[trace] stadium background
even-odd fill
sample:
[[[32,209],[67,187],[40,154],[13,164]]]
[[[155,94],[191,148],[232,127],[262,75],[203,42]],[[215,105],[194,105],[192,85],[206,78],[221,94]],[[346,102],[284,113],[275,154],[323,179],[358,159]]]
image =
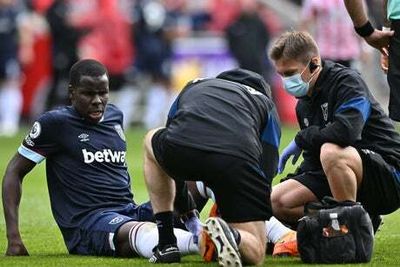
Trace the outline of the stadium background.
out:
[[[20,209],[20,231],[31,257],[4,257],[7,242],[3,212],[0,206],[0,266],[87,266],[91,265],[102,266],[145,266],[147,261],[142,259],[120,259],[74,256],[68,255],[58,229],[51,214],[45,176],[45,164],[41,163],[25,178]],[[227,43],[222,33],[222,25],[229,20],[229,5],[236,0],[204,0],[204,2],[217,3],[214,11],[218,18],[211,31],[191,32],[175,39],[173,43],[173,88],[180,88],[189,80],[198,76],[211,76],[225,69],[236,66],[236,61],[229,52]],[[35,61],[24,67],[23,104],[21,126],[14,136],[0,136],[0,173],[4,173],[6,165],[29,130],[29,126],[36,116],[45,110],[45,96],[50,85],[52,69],[50,51],[51,39],[47,28],[37,27],[33,47],[36,57]],[[136,201],[140,203],[147,200],[147,193],[144,185],[142,165],[142,140],[146,130],[142,120],[145,107],[142,101],[138,107],[137,114],[132,117],[126,133],[128,145],[128,164],[133,183]],[[397,252],[400,251],[400,211],[384,217],[384,223],[377,235],[372,265],[400,265],[400,257]],[[297,27],[301,14],[301,1],[284,0],[280,1],[263,0],[259,2],[265,7],[267,22],[272,38],[284,30]],[[377,51],[367,49],[365,58],[359,57],[354,64],[364,76],[376,96],[386,109],[389,91],[377,64]],[[295,135],[296,129],[293,109],[295,102],[282,92],[279,77],[272,75],[271,82],[281,118],[284,124],[281,148],[285,147]],[[298,258],[274,259],[267,257],[264,265],[296,266],[302,264]],[[44,12],[52,0],[33,0],[34,10],[39,15]],[[190,256],[183,259],[182,265],[193,266],[204,266],[199,256]],[[285,172],[274,179],[275,183],[287,173],[294,170],[295,166],[289,164]],[[75,1],[88,5],[100,0]],[[118,99],[118,91],[113,92],[112,100]],[[370,5],[379,4],[379,1],[369,0]],[[207,210],[201,214],[203,219],[207,217]],[[168,4],[174,5],[174,1],[164,1]],[[138,92],[145,98],[143,89]],[[201,1],[187,1],[193,3],[204,3]],[[18,0],[23,4],[29,1]]]

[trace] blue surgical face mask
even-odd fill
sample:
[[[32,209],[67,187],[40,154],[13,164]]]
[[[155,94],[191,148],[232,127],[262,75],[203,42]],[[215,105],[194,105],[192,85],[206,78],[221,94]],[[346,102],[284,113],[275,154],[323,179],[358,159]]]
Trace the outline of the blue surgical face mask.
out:
[[[302,77],[301,76],[307,67],[300,73],[298,73],[291,76],[286,77],[282,77],[284,89],[290,94],[296,97],[302,97],[306,95],[309,89],[309,83],[310,81],[307,82],[303,81]]]

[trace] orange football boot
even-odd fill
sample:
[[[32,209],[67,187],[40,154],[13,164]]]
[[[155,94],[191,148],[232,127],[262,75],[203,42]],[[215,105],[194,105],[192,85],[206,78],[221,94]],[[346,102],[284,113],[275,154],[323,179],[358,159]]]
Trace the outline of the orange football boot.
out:
[[[297,244],[297,235],[295,231],[290,231],[290,232],[286,234],[279,240],[275,243],[274,248],[272,255],[275,256],[299,256],[299,254]]]
[[[203,231],[200,236],[199,241],[200,254],[205,262],[209,262],[216,261],[217,259],[217,253],[216,248],[214,244],[209,236],[206,232],[207,231]],[[214,203],[210,210],[209,215],[209,217],[219,217],[219,213],[218,209],[217,204]]]

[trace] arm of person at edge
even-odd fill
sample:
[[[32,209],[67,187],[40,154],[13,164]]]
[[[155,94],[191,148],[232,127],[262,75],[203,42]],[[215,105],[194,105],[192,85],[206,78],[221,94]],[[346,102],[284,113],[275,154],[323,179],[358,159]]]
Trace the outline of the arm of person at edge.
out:
[[[364,25],[368,22],[368,18],[365,11],[363,0],[344,0],[346,8],[352,20],[355,27],[360,27]],[[387,55],[388,48],[389,42],[390,37],[394,35],[394,31],[383,31],[376,29],[371,35],[364,37],[367,43],[373,47],[379,50],[382,54]],[[387,0],[383,0],[384,14],[386,13]]]
[[[315,153],[319,153],[320,147],[325,143],[333,143],[343,147],[353,145],[356,141],[361,139],[361,136],[365,123],[369,116],[371,111],[371,106],[369,100],[356,88],[363,86],[361,83],[350,77],[347,76],[348,86],[342,86],[338,89],[336,106],[334,107],[335,111],[332,121],[323,127],[315,125],[310,126],[298,132],[295,138],[296,145],[305,150],[315,151]]]
[[[32,170],[36,164],[17,153],[11,160],[8,165],[3,179],[2,188],[2,194],[4,214],[6,225],[6,231],[8,243],[5,255],[10,256],[28,256],[29,254],[22,240],[19,230],[19,225],[18,223],[19,219],[18,210],[22,193],[22,182],[26,174]]]
[[[267,178],[269,182],[270,186],[272,186],[272,179],[276,176],[278,167],[279,155],[279,150],[281,135],[281,128],[280,124],[279,117],[275,108],[272,108],[268,113],[267,118],[267,122],[261,136],[262,151],[260,163],[261,168]]]

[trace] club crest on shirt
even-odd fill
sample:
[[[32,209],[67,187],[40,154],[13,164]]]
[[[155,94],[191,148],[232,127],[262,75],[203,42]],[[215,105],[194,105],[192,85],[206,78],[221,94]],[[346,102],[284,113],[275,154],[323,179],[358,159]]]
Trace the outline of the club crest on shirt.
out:
[[[36,121],[33,125],[30,131],[29,136],[31,139],[35,139],[35,138],[39,137],[39,136],[41,132],[41,127],[40,123]]]
[[[327,121],[328,119],[328,103],[326,102],[327,103],[323,103],[321,106],[322,113],[324,121]]]
[[[124,132],[120,124],[116,124],[118,125],[114,125],[114,128],[120,137],[123,141],[126,141],[125,137]]]
[[[108,223],[112,225],[113,224],[117,224],[123,221],[125,219],[121,216],[118,216],[114,218]]]

